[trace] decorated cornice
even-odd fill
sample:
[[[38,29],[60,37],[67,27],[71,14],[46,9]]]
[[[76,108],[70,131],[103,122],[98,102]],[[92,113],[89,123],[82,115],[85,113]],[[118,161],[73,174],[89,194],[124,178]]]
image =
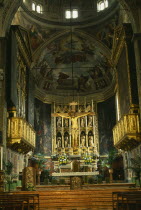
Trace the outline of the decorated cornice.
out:
[[[74,96],[74,99],[78,101],[80,102],[78,103],[84,103],[84,100],[88,101],[86,102],[91,102],[91,100],[95,101],[96,102],[101,102],[106,100],[115,94],[115,78],[114,80],[110,86],[111,87],[106,88],[102,91],[96,93],[84,95],[83,96],[79,95]],[[35,93],[35,97],[42,101],[44,103],[52,103],[54,102],[58,104],[67,104],[71,102],[73,97],[70,93],[70,95],[66,95],[66,97],[65,97],[62,92],[62,95],[48,94],[42,91],[37,87],[36,86]]]

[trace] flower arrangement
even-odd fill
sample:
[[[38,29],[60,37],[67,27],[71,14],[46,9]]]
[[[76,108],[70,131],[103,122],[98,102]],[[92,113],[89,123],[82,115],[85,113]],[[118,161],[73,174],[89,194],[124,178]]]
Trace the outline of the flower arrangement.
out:
[[[35,185],[34,187],[33,183],[27,183],[26,187],[27,191],[34,191],[35,189]]]
[[[93,159],[92,155],[88,154],[85,154],[83,158],[86,165],[87,164],[92,164],[93,160]]]
[[[61,155],[58,157],[59,165],[66,165],[68,162],[68,158],[66,154],[62,154],[64,155]]]

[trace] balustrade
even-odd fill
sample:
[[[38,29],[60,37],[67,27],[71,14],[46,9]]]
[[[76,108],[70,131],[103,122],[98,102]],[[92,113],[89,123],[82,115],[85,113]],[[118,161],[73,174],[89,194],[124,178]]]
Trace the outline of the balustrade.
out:
[[[113,131],[114,145],[119,149],[124,149],[126,150],[127,148],[130,149],[130,146],[135,146],[139,143],[140,139],[140,136],[141,132],[139,122],[139,118],[138,114],[127,114],[129,115],[125,115],[121,118],[113,129]]]

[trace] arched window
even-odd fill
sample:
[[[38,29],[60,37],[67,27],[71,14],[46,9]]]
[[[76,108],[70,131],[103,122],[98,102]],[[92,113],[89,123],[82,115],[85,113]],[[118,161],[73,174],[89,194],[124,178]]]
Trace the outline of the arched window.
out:
[[[77,9],[73,9],[72,12],[72,17],[73,19],[78,18],[78,10]]]
[[[70,19],[71,17],[71,11],[70,10],[66,10],[65,13],[65,17],[66,19]]]
[[[107,8],[108,6],[108,0],[99,0],[97,3],[97,11],[99,12]]]
[[[74,19],[78,18],[78,9],[71,9],[73,10],[67,9],[65,12],[65,18],[68,19],[72,19],[70,18]]]
[[[37,5],[34,1],[32,4],[32,11],[36,11],[38,13],[42,14],[42,5],[38,4]]]
[[[41,5],[37,5],[36,9],[37,13],[42,13],[42,6]]]
[[[33,1],[32,6],[32,10],[35,11],[36,11],[36,5]]]

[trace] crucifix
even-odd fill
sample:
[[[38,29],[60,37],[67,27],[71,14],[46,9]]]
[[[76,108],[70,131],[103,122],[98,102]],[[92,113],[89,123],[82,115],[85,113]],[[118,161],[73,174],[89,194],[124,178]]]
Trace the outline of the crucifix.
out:
[[[69,104],[73,107],[72,108],[71,111],[67,113],[52,113],[52,117],[59,117],[71,119],[72,127],[71,126],[72,140],[72,147],[76,147],[77,146],[78,134],[78,130],[79,132],[78,126],[77,119],[81,117],[91,115],[95,115],[95,113],[93,112],[76,112],[76,104],[77,106],[76,102],[73,102]]]

